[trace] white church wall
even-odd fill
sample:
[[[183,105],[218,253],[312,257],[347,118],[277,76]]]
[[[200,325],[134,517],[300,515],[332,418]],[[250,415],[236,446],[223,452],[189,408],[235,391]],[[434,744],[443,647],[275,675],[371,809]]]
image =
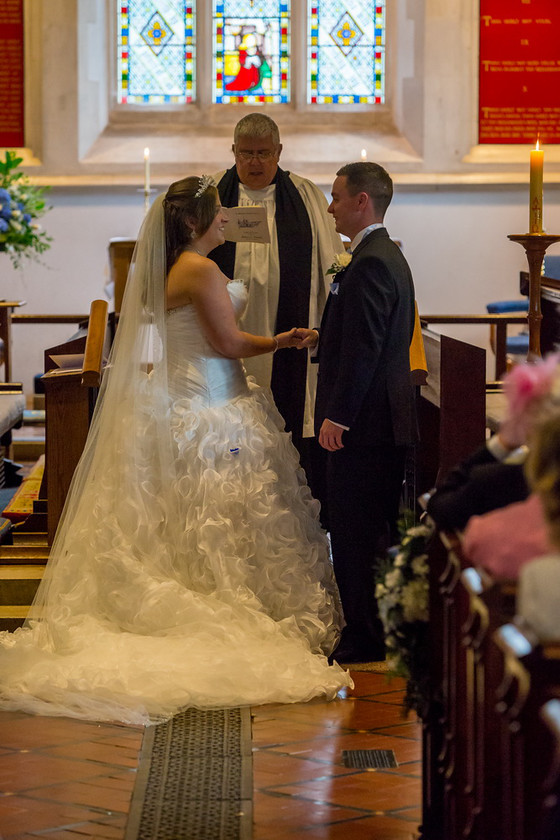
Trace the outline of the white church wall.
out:
[[[527,229],[529,146],[477,146],[478,1],[474,0],[396,0],[388,4],[387,105],[373,111],[319,114],[303,104],[303,73],[299,71],[295,105],[265,109],[280,125],[284,149],[280,164],[318,182],[327,192],[337,167],[366,151],[367,158],[384,164],[395,178],[396,194],[386,221],[391,235],[401,240],[415,276],[420,310],[426,313],[483,313],[486,301],[518,296],[518,271],[527,267],[522,247],[507,240],[507,233],[522,233]],[[26,0],[26,148],[20,151],[34,183],[51,185],[50,201],[53,207],[43,221],[54,241],[43,266],[28,263],[21,274],[0,254],[0,296],[26,299],[26,313],[87,312],[91,299],[102,295],[107,276],[107,245],[111,236],[135,236],[142,216],[143,147],[150,145],[153,183],[163,187],[182,175],[215,171],[233,163],[230,148],[234,123],[250,108],[212,106],[204,97],[192,107],[176,110],[115,108],[115,69],[111,46],[114,42],[115,0]],[[42,369],[42,348],[64,339],[71,332],[66,326],[15,326],[14,375],[23,380],[29,393],[33,374]],[[550,233],[560,229],[560,145],[545,149],[545,225]],[[487,328],[455,327],[454,335],[486,345]],[[209,24],[206,4],[200,4],[199,24],[206,35]],[[293,0],[300,16],[305,0]]]
[[[507,234],[526,232],[528,212],[528,192],[525,187],[412,189],[397,183],[394,199],[385,221],[391,235],[401,240],[414,274],[420,311],[427,314],[460,314],[483,313],[487,301],[519,297],[518,285],[519,271],[527,268],[523,248],[507,239]],[[44,226],[53,238],[52,248],[44,256],[44,265],[28,262],[21,271],[15,271],[4,258],[0,267],[0,297],[27,300],[21,313],[87,313],[92,299],[104,296],[104,287],[108,280],[108,242],[112,236],[135,237],[143,216],[143,197],[135,188],[53,190],[48,198],[52,208],[44,218]],[[66,325],[39,326],[31,324],[14,326],[13,376],[24,382],[25,393],[32,394],[33,375],[43,370],[43,348],[65,340],[74,330]],[[560,191],[553,187],[545,195],[545,225],[550,232],[560,231]],[[452,329],[436,328],[482,346],[487,346],[488,328],[460,326]],[[549,252],[560,253],[560,244]],[[491,358],[489,354],[489,376],[491,372]]]
[[[116,236],[135,237],[143,217],[143,197],[134,191],[79,191],[54,190],[47,196],[51,208],[43,219],[43,226],[53,238],[52,247],[43,255],[41,263],[26,261],[21,270],[14,270],[4,257],[0,270],[0,297],[27,302],[18,312],[31,314],[88,314],[91,300],[105,297],[104,288],[109,279],[108,266],[108,245],[110,238]],[[43,371],[43,352],[45,348],[66,340],[74,331],[73,325],[22,325],[14,324],[12,379],[24,382],[24,391],[28,395],[33,393],[33,376]]]

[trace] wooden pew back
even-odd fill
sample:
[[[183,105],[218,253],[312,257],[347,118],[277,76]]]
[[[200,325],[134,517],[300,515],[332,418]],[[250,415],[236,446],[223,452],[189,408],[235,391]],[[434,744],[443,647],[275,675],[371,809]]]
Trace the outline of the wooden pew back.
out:
[[[72,477],[83,450],[87,437],[100,381],[107,320],[107,303],[103,301],[93,301],[88,328],[81,330],[81,335],[45,351],[45,374],[42,379],[45,389],[45,470],[40,499],[46,500],[48,545],[52,544]],[[85,360],[79,370],[60,372],[52,356],[82,354]]]
[[[539,645],[528,629],[524,634],[514,622],[516,586],[512,581],[499,582],[471,567],[462,553],[460,539],[454,534],[436,534],[430,549],[431,701],[424,723],[424,791],[423,836],[432,840],[465,840],[544,840],[547,820],[560,792],[560,740],[545,723],[540,713],[549,701],[560,698],[560,644]]]

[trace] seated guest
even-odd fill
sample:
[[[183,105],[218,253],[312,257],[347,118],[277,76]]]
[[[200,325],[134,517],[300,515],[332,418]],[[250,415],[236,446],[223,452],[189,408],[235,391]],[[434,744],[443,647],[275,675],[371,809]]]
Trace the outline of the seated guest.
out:
[[[474,565],[485,568],[493,577],[512,580],[517,579],[521,567],[526,563],[552,550],[540,498],[532,493],[527,499],[490,512],[480,516],[472,516],[465,529],[462,546],[465,557]]]
[[[548,419],[536,429],[531,439],[531,450],[527,464],[527,475],[532,491],[540,497],[552,548],[550,553],[525,565],[521,571],[518,595],[518,614],[528,622],[541,640],[552,639],[560,639],[560,420],[557,416]]]
[[[553,410],[557,411],[560,407],[560,394],[556,394],[560,369],[558,365],[560,357],[557,353],[538,363],[516,365],[506,378],[504,388],[508,403],[508,413],[497,434],[490,438],[483,447],[475,452],[450,472],[442,484],[430,497],[427,504],[427,511],[439,528],[449,530],[462,530],[472,515],[480,515],[526,499],[530,495],[524,473],[524,463],[528,452],[526,444],[527,437],[535,422]]]

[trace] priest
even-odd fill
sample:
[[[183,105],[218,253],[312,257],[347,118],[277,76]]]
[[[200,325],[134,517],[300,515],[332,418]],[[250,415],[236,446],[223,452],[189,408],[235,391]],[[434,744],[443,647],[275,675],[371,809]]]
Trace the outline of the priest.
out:
[[[344,248],[332,220],[327,213],[327,201],[321,190],[310,181],[280,168],[279,161],[282,149],[278,127],[271,118],[261,113],[250,113],[241,119],[235,127],[232,149],[236,163],[230,169],[213,175],[224,207],[261,205],[266,209],[271,243],[227,242],[210,254],[228,277],[244,280],[249,284],[248,306],[241,322],[242,330],[270,336],[295,326],[316,327],[320,322],[331,278],[326,272]],[[247,371],[261,386],[271,386],[276,404],[297,447],[313,494],[322,500],[321,452],[314,437],[313,411],[316,387],[316,366],[310,363],[306,353],[281,353],[244,360]]]

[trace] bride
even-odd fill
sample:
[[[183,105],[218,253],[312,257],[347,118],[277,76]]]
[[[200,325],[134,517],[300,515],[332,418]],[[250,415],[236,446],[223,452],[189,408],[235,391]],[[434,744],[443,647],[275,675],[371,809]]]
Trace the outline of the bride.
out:
[[[83,455],[77,468],[42,583],[23,629],[0,635],[0,708],[43,714],[140,723],[160,720],[190,706],[206,708],[307,700],[315,696],[334,697],[341,687],[352,684],[348,673],[325,658],[337,645],[342,619],[326,538],[318,523],[318,503],[311,497],[289,436],[268,393],[246,380],[240,359],[297,345],[295,330],[271,338],[244,333],[236,326],[248,293],[241,281],[228,281],[206,254],[223,242],[226,217],[211,181],[205,176],[183,178],[155,201],[141,229],[128,280],[120,321]]]

